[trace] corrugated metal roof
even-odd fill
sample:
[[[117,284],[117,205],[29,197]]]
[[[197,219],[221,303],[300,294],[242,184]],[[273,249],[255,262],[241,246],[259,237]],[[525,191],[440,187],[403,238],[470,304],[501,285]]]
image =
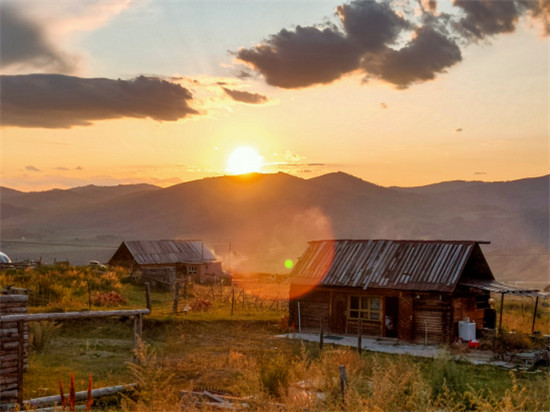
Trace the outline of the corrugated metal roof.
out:
[[[546,294],[535,289],[524,289],[505,284],[495,280],[467,279],[469,280],[461,280],[458,285],[472,287],[484,290],[495,293],[513,294],[517,295],[530,296],[546,296]]]
[[[370,288],[386,288],[402,290],[424,290],[453,291],[472,253],[479,243],[489,243],[476,241],[414,240],[349,240],[327,240],[310,242],[308,248],[296,264],[291,274],[291,282],[298,284],[317,284],[331,286]]]
[[[154,264],[189,263],[197,263],[205,261],[215,261],[216,258],[212,251],[201,241],[187,240],[157,240],[153,241],[126,241],[122,243],[126,246],[136,261],[136,263],[141,265]]]

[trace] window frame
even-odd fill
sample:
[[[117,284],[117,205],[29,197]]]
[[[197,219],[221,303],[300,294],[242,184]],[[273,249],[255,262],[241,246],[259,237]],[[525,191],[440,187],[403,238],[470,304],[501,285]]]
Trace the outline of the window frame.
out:
[[[369,296],[349,295],[348,298],[347,318],[350,320],[357,320],[380,323],[382,318],[382,314],[383,310],[382,305],[382,297],[378,296]],[[378,300],[378,308],[374,310],[372,308],[374,300]],[[357,298],[357,304],[352,309],[352,300]],[[372,315],[378,312],[378,318],[373,320]],[[352,316],[352,312],[357,313],[357,316]]]

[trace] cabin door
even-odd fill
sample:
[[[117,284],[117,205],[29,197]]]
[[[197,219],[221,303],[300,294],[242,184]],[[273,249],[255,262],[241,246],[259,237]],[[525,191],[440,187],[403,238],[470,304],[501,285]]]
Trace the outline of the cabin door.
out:
[[[397,331],[398,339],[408,341],[412,341],[413,323],[413,296],[400,296],[398,302],[398,318]]]
[[[331,322],[330,324],[332,333],[341,334],[345,333],[346,320],[347,300],[345,296],[341,295],[334,295],[332,305],[332,311]]]

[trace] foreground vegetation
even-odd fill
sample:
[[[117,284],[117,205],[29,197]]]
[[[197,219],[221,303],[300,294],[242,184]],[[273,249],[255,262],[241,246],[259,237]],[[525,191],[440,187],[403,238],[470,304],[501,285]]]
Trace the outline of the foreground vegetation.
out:
[[[390,355],[365,352],[360,356],[354,349],[326,345],[323,351],[315,344],[275,337],[281,330],[280,319],[285,313],[280,307],[246,296],[232,307],[231,288],[194,286],[181,303],[181,307],[199,299],[210,301],[207,310],[172,313],[173,293],[153,290],[152,297],[153,314],[145,318],[143,343],[137,352],[133,353],[133,322],[128,319],[116,319],[31,323],[31,351],[24,391],[25,399],[57,394],[60,379],[67,388],[70,374],[74,372],[77,390],[85,390],[92,372],[95,388],[137,382],[138,390],[127,397],[97,401],[93,408],[134,411],[201,409],[192,397],[178,397],[181,390],[202,390],[219,391],[242,399],[252,410],[436,410],[440,411],[483,410],[550,410],[549,377],[547,368],[511,372],[491,366],[477,366],[452,359],[448,351],[436,359],[425,359],[402,355]],[[1,286],[12,285],[30,289],[34,298],[32,311],[65,310],[100,309],[89,297],[114,291],[124,299],[124,307],[145,307],[144,288],[125,282],[123,271],[98,272],[88,268],[42,268],[36,272],[5,272],[0,275]],[[516,320],[523,309],[525,321],[517,323],[517,330],[530,331],[533,311],[528,312],[526,300],[523,307],[517,305],[518,301],[508,300],[504,315]],[[345,366],[349,384],[342,397],[339,366]],[[548,308],[540,303],[537,330],[548,320]]]

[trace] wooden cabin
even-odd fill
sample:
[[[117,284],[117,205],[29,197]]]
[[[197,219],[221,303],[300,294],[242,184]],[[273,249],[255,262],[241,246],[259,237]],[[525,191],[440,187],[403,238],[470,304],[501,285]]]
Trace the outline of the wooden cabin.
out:
[[[188,277],[199,283],[206,283],[220,280],[223,274],[221,265],[210,248],[201,241],[191,240],[152,240],[147,241],[123,241],[109,261],[109,265],[125,267],[139,277],[172,286],[176,280]]]
[[[322,326],[325,333],[340,334],[357,334],[360,326],[362,334],[377,337],[397,338],[406,341],[432,344],[451,343],[458,338],[458,322],[469,318],[478,330],[486,326],[494,328],[494,310],[490,308],[490,291],[509,291],[509,286],[496,282],[479,245],[490,242],[468,241],[382,240],[324,240],[309,242],[309,246],[297,262],[290,276],[290,324],[303,331],[318,332]]]

